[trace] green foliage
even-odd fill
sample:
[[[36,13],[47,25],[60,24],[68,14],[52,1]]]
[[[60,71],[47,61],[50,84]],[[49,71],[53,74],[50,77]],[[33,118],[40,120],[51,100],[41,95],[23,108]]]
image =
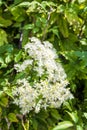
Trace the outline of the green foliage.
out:
[[[2,29],[0,29],[0,46],[1,46],[5,43],[7,43],[7,36],[6,32]]]
[[[8,116],[9,121],[12,122],[18,122],[18,121],[15,114],[13,113],[9,113]]]
[[[73,124],[69,121],[64,121],[60,123],[59,122],[58,126],[57,126],[52,130],[61,130],[66,129],[73,126]]]
[[[32,0],[34,1],[29,0],[23,1],[25,0],[0,0],[0,129],[5,130],[16,130],[14,129],[21,130],[53,130],[87,130],[87,1],[85,0],[49,0],[45,1],[37,0]],[[47,40],[53,43],[54,46],[57,50],[62,64],[67,74],[69,82],[70,82],[69,86],[75,98],[69,103],[67,103],[60,108],[62,109],[54,109],[50,108],[49,110],[43,111],[43,110],[38,114],[34,114],[30,113],[28,116],[19,114],[19,108],[13,104],[13,98],[11,92],[14,87],[16,80],[22,77],[25,77],[25,73],[21,73],[20,75],[16,75],[16,71],[14,69],[14,64],[22,62],[25,57],[24,50],[23,52],[23,47],[27,42],[29,37],[33,37],[31,36],[35,36],[43,40]]]

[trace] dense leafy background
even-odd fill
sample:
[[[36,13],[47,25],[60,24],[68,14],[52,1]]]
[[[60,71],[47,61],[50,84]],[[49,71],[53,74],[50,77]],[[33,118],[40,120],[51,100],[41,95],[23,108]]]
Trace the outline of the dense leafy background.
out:
[[[49,0],[45,1],[39,0],[0,0],[0,129],[3,130],[16,130],[14,129],[21,130],[60,130],[87,130],[87,0]],[[47,40],[51,42],[57,50],[58,54],[59,54],[60,60],[67,74],[69,82],[70,82],[69,86],[75,98],[71,101],[67,102],[58,110],[54,109],[49,109],[46,111],[42,111],[38,114],[34,114],[30,113],[27,117],[20,114],[19,115],[17,111],[18,107],[12,104],[13,98],[11,94],[11,90],[15,82],[21,75],[16,76],[16,73],[14,69],[14,64],[20,62],[25,56],[21,48],[27,43],[29,37],[34,36],[39,37],[42,41]]]

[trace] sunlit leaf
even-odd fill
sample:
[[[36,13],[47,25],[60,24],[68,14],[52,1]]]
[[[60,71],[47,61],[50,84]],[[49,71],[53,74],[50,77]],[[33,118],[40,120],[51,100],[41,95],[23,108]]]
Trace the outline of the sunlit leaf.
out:
[[[67,112],[73,121],[76,123],[78,122],[78,117],[77,112],[68,112],[67,110]]]
[[[13,113],[9,113],[8,116],[9,121],[12,122],[18,122],[18,120],[15,114]]]
[[[7,36],[6,32],[2,29],[0,29],[0,46],[4,45],[2,44],[9,42],[7,40]]]
[[[84,115],[87,120],[87,113],[85,111]]]
[[[83,126],[77,125],[76,128],[76,130],[85,130],[81,127]]]
[[[68,128],[73,126],[72,122],[68,121],[64,121],[62,122],[61,122],[54,128],[51,130],[64,130]]]
[[[22,51],[18,51],[20,52],[14,56],[16,57],[14,58],[15,62],[21,61],[20,60],[22,57]]]

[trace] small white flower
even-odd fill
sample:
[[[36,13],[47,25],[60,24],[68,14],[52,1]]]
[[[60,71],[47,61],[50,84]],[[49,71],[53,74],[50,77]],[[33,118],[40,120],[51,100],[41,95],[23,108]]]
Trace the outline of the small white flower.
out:
[[[18,73],[19,72],[20,72],[24,70],[28,67],[30,66],[28,65],[32,65],[33,61],[34,60],[29,60],[31,59],[27,60],[23,60],[25,61],[21,64],[18,64],[14,65],[14,66]]]
[[[52,43],[51,45],[49,41],[44,41],[43,43],[46,49],[47,48],[51,48],[52,50],[53,46]]]
[[[21,113],[26,114],[33,110],[36,113],[38,113],[42,108],[46,110],[47,107],[51,107],[56,108],[60,107],[62,103],[68,99],[69,99],[73,98],[72,94],[71,94],[69,89],[65,87],[69,84],[67,80],[66,81],[67,76],[61,64],[56,61],[57,58],[58,60],[58,56],[55,49],[54,49],[52,44],[50,42],[44,41],[43,43],[38,39],[34,37],[30,38],[30,40],[31,41],[24,46],[25,52],[27,52],[29,59],[27,57],[27,60],[24,60],[22,64],[18,64],[14,65],[14,68],[18,71],[16,72],[21,72],[25,70],[28,67],[33,67],[32,69],[32,73],[37,72],[36,75],[36,77],[34,77],[33,85],[29,83],[30,82],[26,79],[18,80],[17,84],[17,88],[13,89],[14,103],[20,107],[21,111]],[[30,76],[32,79],[32,76],[29,71],[28,73],[27,71],[28,78],[28,80]],[[37,78],[38,76],[40,77],[38,82]],[[45,77],[45,78],[42,77],[46,76]]]

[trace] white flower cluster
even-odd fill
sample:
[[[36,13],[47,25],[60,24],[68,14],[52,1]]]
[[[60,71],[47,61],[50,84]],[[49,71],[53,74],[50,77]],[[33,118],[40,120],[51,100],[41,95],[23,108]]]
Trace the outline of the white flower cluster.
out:
[[[42,108],[46,109],[48,107],[52,107],[56,108],[60,107],[61,104],[68,99],[72,98],[73,97],[68,88],[65,87],[68,85],[68,81],[66,79],[66,74],[63,68],[60,63],[59,63],[55,60],[58,59],[58,56],[55,49],[53,48],[52,44],[46,41],[43,42],[43,43],[38,39],[34,37],[33,37],[29,40],[32,42],[27,43],[24,48],[25,50],[25,52],[27,52],[29,56],[29,59],[25,60],[24,61],[22,64],[16,64],[15,66],[15,70],[16,68],[17,72],[21,72],[25,70],[27,67],[32,66],[33,66],[33,70],[37,72],[37,75],[35,75],[40,77],[40,79],[39,81],[35,80],[33,83],[33,85],[31,85],[27,79],[25,79],[19,80],[17,84],[18,84],[17,89],[16,87],[13,91],[14,98],[15,96],[14,103],[17,104],[21,108],[21,112],[24,114],[28,113],[32,110],[34,110],[37,114]],[[45,74],[43,73],[47,74],[47,76],[43,81],[41,77]],[[35,61],[36,63],[36,65],[32,65],[34,64]]]

